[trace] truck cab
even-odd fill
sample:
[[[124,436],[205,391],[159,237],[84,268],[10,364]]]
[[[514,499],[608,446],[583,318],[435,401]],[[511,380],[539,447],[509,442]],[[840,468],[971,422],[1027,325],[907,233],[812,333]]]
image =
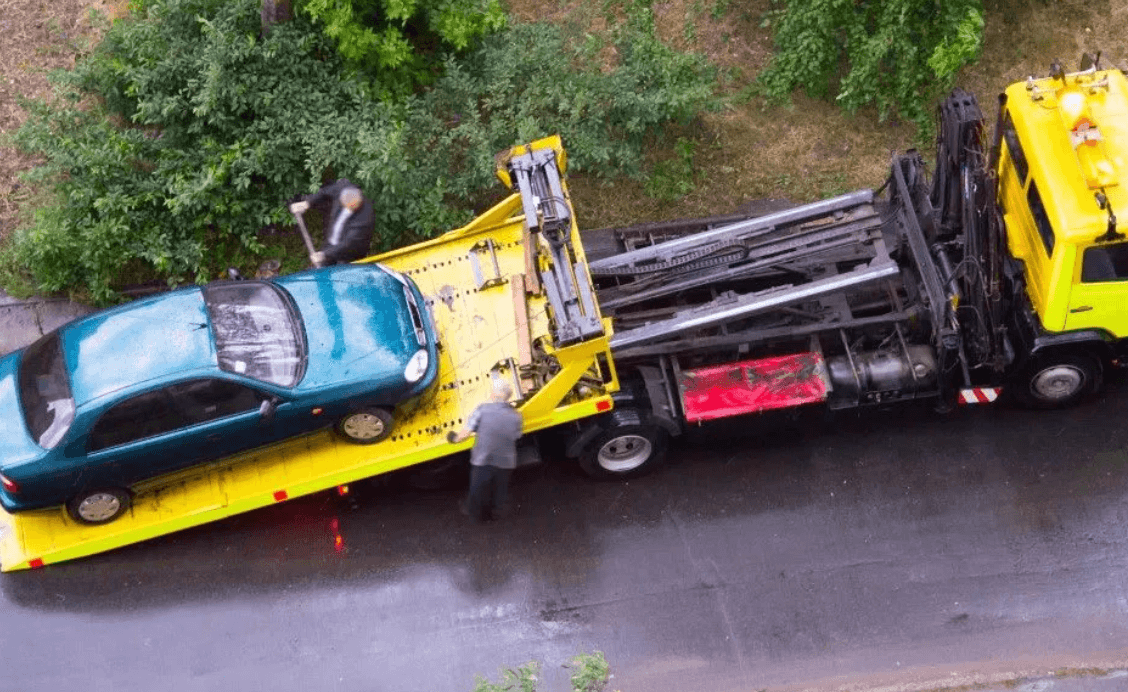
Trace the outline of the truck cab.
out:
[[[1048,333],[1062,333],[1095,330],[1106,341],[1116,342],[1128,337],[1128,235],[1117,227],[1116,211],[1128,209],[1128,80],[1120,70],[1098,70],[1093,66],[1071,75],[1059,69],[1050,77],[1014,84],[1006,90],[1001,103],[997,201],[1006,231],[1006,242],[1011,255],[1022,262],[1026,295],[1041,327]]]

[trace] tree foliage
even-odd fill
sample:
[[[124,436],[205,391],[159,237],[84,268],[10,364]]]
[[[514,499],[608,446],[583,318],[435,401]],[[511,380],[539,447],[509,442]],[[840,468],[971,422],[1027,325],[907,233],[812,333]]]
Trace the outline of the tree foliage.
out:
[[[652,18],[641,12],[612,36],[617,59],[600,63],[592,56],[613,51],[545,25],[519,25],[492,35],[463,57],[446,56],[441,77],[427,91],[393,100],[371,98],[372,87],[345,68],[333,45],[312,22],[299,16],[261,36],[258,0],[149,0],[136,18],[114,23],[101,45],[72,72],[56,75],[59,97],[53,104],[28,104],[32,116],[16,136],[18,146],[41,155],[46,162],[29,176],[53,191],[30,225],[17,231],[3,251],[3,267],[21,272],[39,291],[84,291],[96,302],[110,302],[125,267],[174,282],[208,280],[240,254],[250,256],[262,249],[262,229],[291,223],[285,202],[335,177],[346,176],[361,186],[377,211],[375,251],[404,244],[465,223],[485,195],[494,195],[493,154],[509,146],[556,132],[563,134],[573,168],[604,174],[638,171],[643,140],[670,121],[690,118],[711,103],[711,72],[700,58],[674,53],[655,38]]]
[[[799,87],[820,98],[833,93],[836,100],[850,112],[873,103],[883,120],[895,113],[928,129],[931,123],[931,106],[936,96],[949,88],[959,68],[977,59],[981,51],[984,17],[981,0],[884,0],[880,2],[857,2],[853,0],[787,0],[785,10],[774,13],[776,53],[758,81],[768,97],[782,98]]]
[[[346,61],[371,73],[386,96],[410,88],[417,84],[430,82],[435,68],[445,54],[467,50],[481,37],[505,27],[506,16],[498,0],[301,0],[299,10],[314,20],[335,43],[339,53]]]

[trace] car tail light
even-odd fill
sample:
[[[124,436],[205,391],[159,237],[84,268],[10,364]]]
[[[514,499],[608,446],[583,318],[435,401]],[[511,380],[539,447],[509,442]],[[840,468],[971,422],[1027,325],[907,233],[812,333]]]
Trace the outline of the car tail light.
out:
[[[11,493],[18,493],[20,489],[18,484],[4,475],[0,474],[0,482],[5,490]]]

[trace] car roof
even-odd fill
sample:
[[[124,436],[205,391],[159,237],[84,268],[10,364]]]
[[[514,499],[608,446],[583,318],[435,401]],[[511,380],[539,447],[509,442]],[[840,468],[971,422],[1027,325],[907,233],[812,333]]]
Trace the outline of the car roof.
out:
[[[59,330],[61,342],[70,372],[72,395],[79,406],[101,396],[142,383],[194,372],[218,372],[217,358],[201,290],[195,287],[170,292],[110,309],[70,323]]]

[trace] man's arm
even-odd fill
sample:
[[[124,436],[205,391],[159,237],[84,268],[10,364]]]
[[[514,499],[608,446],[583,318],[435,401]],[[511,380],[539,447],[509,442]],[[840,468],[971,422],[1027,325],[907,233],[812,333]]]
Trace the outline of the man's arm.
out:
[[[335,200],[346,186],[351,185],[347,179],[343,178],[324,186],[314,193],[303,198],[311,205],[317,205]]]
[[[459,431],[449,431],[447,435],[447,441],[453,444],[461,442],[467,439],[473,435],[477,428],[481,417],[481,406],[475,409],[467,420],[463,428]]]

